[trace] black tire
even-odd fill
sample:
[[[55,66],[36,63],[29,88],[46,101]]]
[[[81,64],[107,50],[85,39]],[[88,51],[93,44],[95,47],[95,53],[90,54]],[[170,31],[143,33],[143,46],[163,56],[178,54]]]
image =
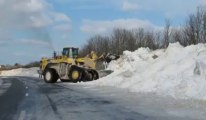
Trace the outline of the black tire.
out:
[[[50,69],[46,69],[44,73],[44,81],[47,83],[53,83],[57,82],[58,78],[59,78],[56,72],[55,71],[55,70]]]
[[[91,71],[89,70],[87,74],[88,74],[87,81],[90,81],[94,80],[94,75],[93,71]]]
[[[72,82],[77,83],[79,81],[81,81],[82,76],[82,72],[81,68],[76,67],[72,67],[69,73],[69,78]],[[77,76],[73,75],[76,74]],[[78,74],[79,75],[77,75],[77,74]]]
[[[91,70],[91,71],[93,75],[93,80],[95,80],[99,79],[99,75],[97,71],[95,70]]]
[[[99,79],[99,76],[97,71],[90,69],[86,71],[86,75],[85,79],[86,81],[90,81]]]
[[[86,82],[88,78],[88,74],[87,70],[83,70],[82,72],[82,76],[80,81]]]

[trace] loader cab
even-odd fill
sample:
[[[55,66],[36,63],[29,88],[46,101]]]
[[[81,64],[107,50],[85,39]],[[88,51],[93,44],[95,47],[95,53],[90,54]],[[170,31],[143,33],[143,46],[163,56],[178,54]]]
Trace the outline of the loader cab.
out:
[[[78,50],[80,49],[76,48],[69,47],[67,48],[63,48],[63,53],[62,51],[63,56],[67,56],[69,58],[74,58],[78,57]]]

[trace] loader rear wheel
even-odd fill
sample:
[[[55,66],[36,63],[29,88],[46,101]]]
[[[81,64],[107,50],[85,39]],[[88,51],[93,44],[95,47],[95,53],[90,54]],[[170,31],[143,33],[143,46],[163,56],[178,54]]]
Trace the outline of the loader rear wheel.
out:
[[[50,69],[46,69],[45,72],[44,77],[44,81],[47,83],[54,83],[58,80],[58,76],[54,70]]]
[[[77,67],[73,67],[70,71],[69,76],[70,80],[75,83],[81,80],[82,73],[81,69]]]

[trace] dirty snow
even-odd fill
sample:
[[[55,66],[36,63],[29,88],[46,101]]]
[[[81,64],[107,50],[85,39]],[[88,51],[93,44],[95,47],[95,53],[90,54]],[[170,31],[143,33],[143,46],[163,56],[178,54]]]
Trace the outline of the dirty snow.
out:
[[[115,87],[124,88],[132,92],[153,93],[163,95],[169,95],[173,97],[183,99],[187,98],[204,99],[206,100],[206,46],[203,44],[194,45],[183,48],[179,43],[174,43],[169,45],[169,47],[165,50],[160,50],[152,51],[147,48],[141,48],[133,52],[127,51],[126,50],[120,59],[111,63],[110,64],[108,69],[114,70],[114,73],[97,81],[92,82],[88,84],[98,86],[111,86]],[[153,56],[159,56],[156,58]]]
[[[0,75],[1,76],[25,76],[34,77],[38,77],[38,75],[37,70],[40,68],[37,67],[33,68],[22,68],[5,71],[2,71]]]

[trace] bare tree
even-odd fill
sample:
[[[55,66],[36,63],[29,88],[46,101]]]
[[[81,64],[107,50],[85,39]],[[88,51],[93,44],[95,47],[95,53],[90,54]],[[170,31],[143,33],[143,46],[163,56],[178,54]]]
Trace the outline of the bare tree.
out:
[[[136,48],[138,48],[142,47],[144,43],[143,42],[145,36],[145,32],[143,28],[139,28],[141,29],[138,29],[134,31],[135,43]]]
[[[165,26],[163,33],[164,38],[163,42],[164,40],[163,44],[163,48],[167,48],[169,44],[170,40],[170,28],[171,24],[169,19],[166,19],[165,22],[166,23]]]

